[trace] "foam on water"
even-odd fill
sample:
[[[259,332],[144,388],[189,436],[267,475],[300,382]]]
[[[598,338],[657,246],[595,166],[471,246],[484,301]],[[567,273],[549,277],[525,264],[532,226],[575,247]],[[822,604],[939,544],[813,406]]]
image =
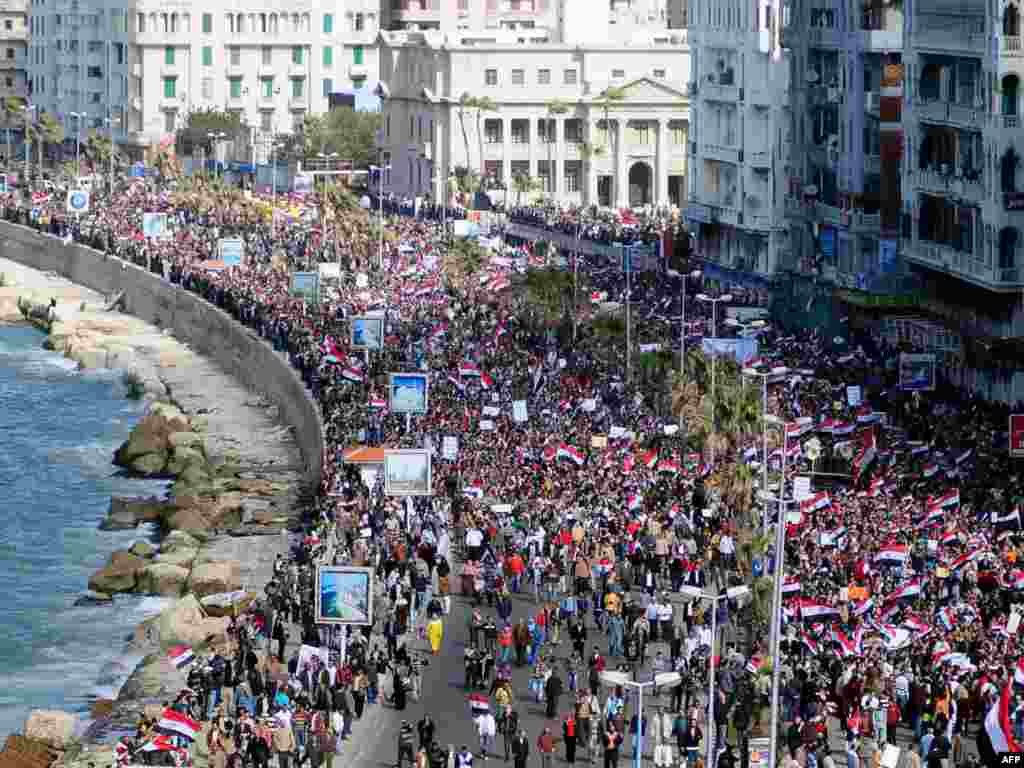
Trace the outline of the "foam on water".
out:
[[[141,526],[137,531],[101,532],[96,529],[108,510],[110,494],[141,496],[161,493],[166,483],[134,480],[118,475],[111,463],[112,454],[143,411],[143,404],[124,399],[124,389],[117,375],[78,373],[73,362],[41,348],[42,334],[25,327],[0,327],[0,413],[4,414],[5,439],[0,445],[0,492],[4,493],[5,512],[0,521],[0,571],[5,574],[4,612],[0,612],[0,738],[22,728],[26,714],[33,708],[66,708],[87,716],[89,705],[98,698],[113,698],[140,659],[124,655],[125,641],[140,621],[159,612],[167,603],[167,598],[119,595],[111,605],[73,606],[85,589],[89,576],[104,564],[112,551],[153,535],[151,526]]]

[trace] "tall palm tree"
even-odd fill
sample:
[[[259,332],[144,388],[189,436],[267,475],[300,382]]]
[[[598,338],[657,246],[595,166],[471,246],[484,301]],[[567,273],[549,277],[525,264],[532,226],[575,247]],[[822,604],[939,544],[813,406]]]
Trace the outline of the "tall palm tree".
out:
[[[548,171],[546,195],[554,196],[556,175],[552,163],[552,154],[556,122],[555,118],[568,113],[572,106],[565,99],[555,98],[546,103],[546,110],[547,116],[545,136],[547,147],[547,167]]]
[[[584,177],[590,179],[593,172],[593,161],[607,154],[606,147],[588,142],[584,142],[580,147],[581,156],[585,164],[585,170]],[[593,206],[597,201],[589,199],[589,186],[587,192],[587,202]]]
[[[521,198],[523,194],[527,195],[536,190],[538,185],[536,180],[527,173],[518,172],[513,174],[512,179],[512,185],[516,195],[516,207],[520,206],[521,202]]]
[[[467,92],[464,92],[459,99],[457,113],[460,129],[464,143],[465,161],[465,167],[468,171],[471,167],[470,149],[468,133],[466,127],[466,120],[467,112],[474,108],[476,98]]]
[[[34,125],[30,125],[30,130],[34,139],[41,146],[40,158],[45,154],[45,150],[48,145],[59,144],[63,142],[65,136],[63,127],[50,113],[42,112]]]
[[[483,191],[484,183],[486,179],[486,164],[484,158],[484,137],[482,127],[483,112],[497,112],[497,105],[490,97],[484,96],[474,99],[475,116],[479,155],[479,172],[480,176],[479,191]]]
[[[530,269],[521,285],[528,303],[543,325],[548,328],[564,314],[567,296],[572,294],[572,276],[566,272],[553,267],[538,270]]]
[[[625,98],[626,93],[623,87],[609,86],[603,90],[595,102],[602,109],[605,134],[606,151],[610,155],[612,154],[611,139],[610,111],[615,104],[622,102]],[[622,135],[621,130],[617,133],[616,142],[617,151],[621,146]],[[610,194],[614,195],[614,191]]]

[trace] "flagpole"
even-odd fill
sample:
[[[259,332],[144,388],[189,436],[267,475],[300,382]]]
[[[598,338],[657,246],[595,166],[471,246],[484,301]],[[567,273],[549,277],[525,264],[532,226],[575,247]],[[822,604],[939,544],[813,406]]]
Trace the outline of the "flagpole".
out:
[[[786,476],[788,445],[788,432],[786,422],[782,420],[781,426],[783,433],[783,450],[780,485],[778,499],[779,504],[775,548],[775,575],[773,589],[771,647],[772,671],[769,768],[776,768],[777,764],[779,714],[780,658],[779,660],[782,610],[782,589],[784,582],[784,568],[786,524]]]

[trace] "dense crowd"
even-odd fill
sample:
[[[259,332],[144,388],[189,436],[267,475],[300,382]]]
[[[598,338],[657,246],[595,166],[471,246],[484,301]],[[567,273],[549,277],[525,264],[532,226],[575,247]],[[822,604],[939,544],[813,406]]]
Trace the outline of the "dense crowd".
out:
[[[44,203],[33,213],[10,204],[4,216],[82,240],[143,265],[226,310],[288,356],[320,403],[326,430],[323,486],[310,537],[268,591],[267,611],[250,617],[288,671],[254,681],[251,659],[240,643],[234,701],[253,716],[216,727],[228,741],[248,722],[285,767],[296,750],[317,766],[391,672],[391,700],[401,710],[415,688],[414,640],[422,637],[435,652],[454,653],[443,627],[455,593],[467,600],[466,686],[485,758],[497,734],[518,768],[534,753],[546,767],[560,743],[570,764],[580,750],[615,767],[627,742],[661,766],[745,763],[749,738],[765,735],[771,666],[767,633],[748,631],[755,621],[753,600],[715,597],[775,573],[779,553],[751,542],[749,515],[722,492],[724,479],[744,465],[760,474],[761,434],[739,435],[728,453],[694,450],[659,396],[628,376],[605,336],[584,325],[575,341],[538,323],[529,297],[507,285],[519,262],[496,253],[479,284],[446,285],[440,266],[446,238],[432,223],[408,218],[390,219],[383,270],[370,270],[368,236],[354,221],[332,221],[333,243],[310,201],[268,215],[252,201],[180,198],[145,187],[127,190],[75,223]],[[865,327],[840,343],[806,330],[789,336],[769,327],[759,335],[759,371],[785,370],[769,379],[766,409],[786,421],[786,441],[768,457],[772,473],[803,474],[812,469],[812,439],[848,478],[820,486],[787,513],[780,700],[785,766],[834,765],[831,737],[844,740],[847,765],[878,759],[900,728],[909,765],[966,764],[969,733],[983,758],[1024,736],[1023,670],[1014,609],[1024,588],[1019,509],[1023,483],[1006,451],[1006,410],[939,384],[934,391],[909,392],[899,386],[901,352]],[[339,635],[315,626],[311,574],[324,541],[332,562],[374,566],[381,590],[374,628]],[[637,279],[628,298],[621,274],[584,264],[587,284],[608,299],[638,302],[636,343],[667,350],[678,347],[681,279],[659,273]],[[345,450],[362,443],[432,452],[432,497],[387,496],[381,479],[345,463]],[[438,724],[404,723],[398,736],[398,762],[470,768],[474,756],[466,746],[447,756],[437,746]],[[430,372],[429,411],[410,419],[387,411],[387,373],[406,369]],[[334,259],[340,246],[351,273],[313,304],[289,293],[289,270]],[[641,719],[628,689],[608,683],[615,668],[629,673],[678,671],[682,684],[657,694]],[[349,346],[348,319],[370,312],[385,317],[385,348],[366,354]],[[246,240],[245,266],[209,269],[217,239],[232,233]],[[173,221],[170,239],[148,243],[135,237],[144,210],[166,210]],[[527,735],[516,699],[544,701],[548,725]],[[298,623],[309,660],[284,659],[287,618]],[[543,212],[519,210],[510,218],[567,227]],[[215,695],[194,713],[224,718]],[[711,664],[717,669],[710,702],[702,691]],[[694,301],[686,311],[705,322],[709,311]],[[609,223],[594,236],[616,237],[619,224]],[[454,456],[440,451],[445,437],[456,437]],[[686,328],[685,336],[698,343],[707,328]],[[779,516],[773,504],[763,505],[769,524]],[[715,600],[688,599],[697,587]]]

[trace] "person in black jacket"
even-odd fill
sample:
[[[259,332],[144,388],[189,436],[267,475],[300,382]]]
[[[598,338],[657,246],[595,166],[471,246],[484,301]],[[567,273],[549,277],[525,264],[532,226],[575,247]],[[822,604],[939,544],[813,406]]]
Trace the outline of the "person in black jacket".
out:
[[[545,685],[546,703],[546,717],[551,720],[556,716],[559,699],[563,692],[563,684],[556,671],[549,677]]]
[[[417,725],[420,748],[428,747],[433,743],[435,730],[435,723],[427,712]]]
[[[515,768],[526,768],[530,750],[529,739],[527,738],[525,730],[520,730],[518,734],[512,742],[512,752]]]

